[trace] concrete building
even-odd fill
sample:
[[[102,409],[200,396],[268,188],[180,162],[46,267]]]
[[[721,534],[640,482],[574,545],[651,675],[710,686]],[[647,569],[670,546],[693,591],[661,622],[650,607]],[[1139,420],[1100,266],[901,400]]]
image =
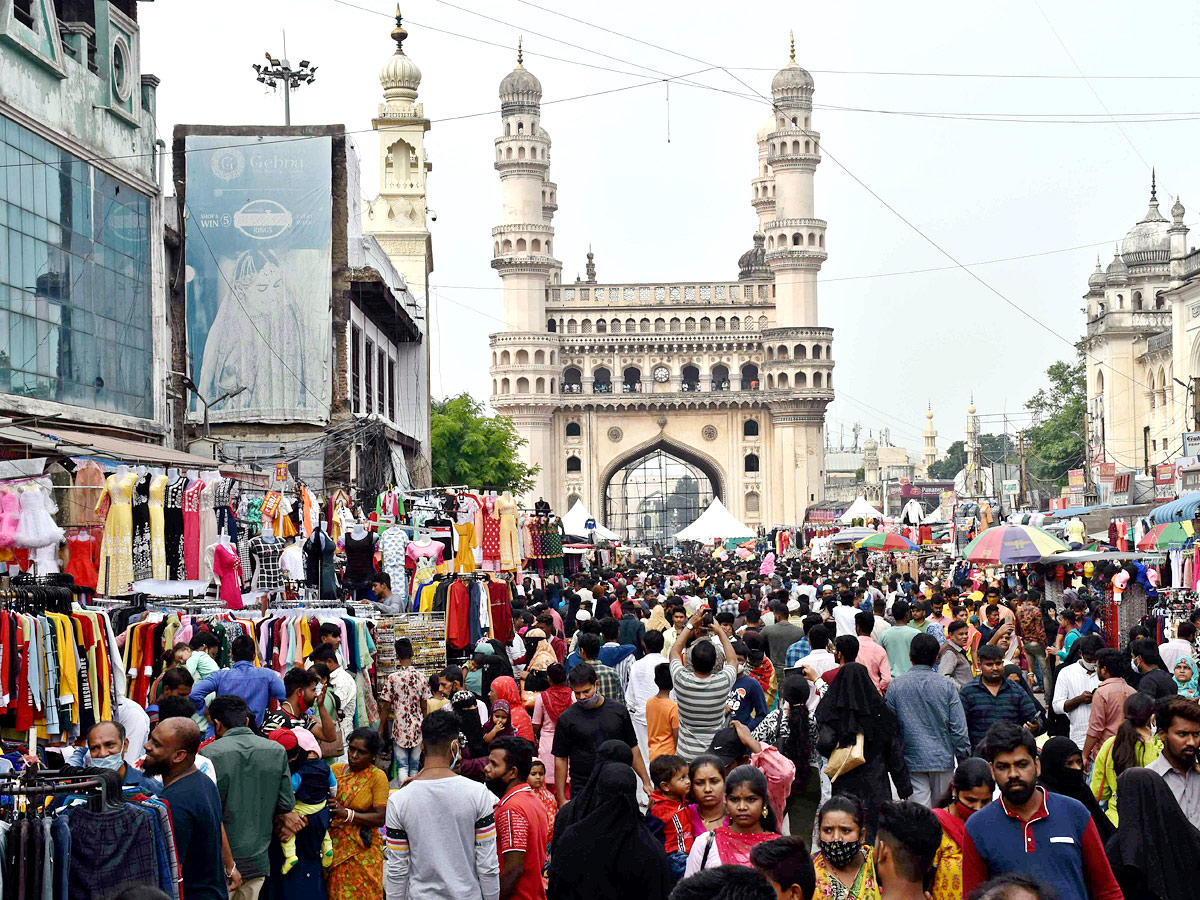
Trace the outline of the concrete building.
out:
[[[1091,443],[1095,460],[1115,463],[1116,472],[1140,470],[1178,459],[1183,454],[1182,433],[1196,430],[1195,383],[1200,367],[1200,252],[1188,249],[1184,207],[1177,199],[1170,209],[1170,221],[1160,213],[1153,177],[1148,209],[1120,243],[1111,262],[1102,270],[1098,259],[1085,293],[1087,332],[1080,345],[1086,353],[1088,410]]]
[[[759,131],[751,200],[758,226],[751,249],[740,257],[738,278],[638,283],[598,281],[594,257],[588,253],[587,281],[563,285],[552,222],[559,201],[550,173],[551,138],[541,120],[541,82],[524,66],[519,51],[517,67],[500,84],[502,134],[495,141],[495,162],[503,192],[501,224],[493,229],[493,267],[502,279],[504,330],[492,336],[492,406],[512,419],[527,442],[525,459],[542,467],[530,500],[544,498],[561,510],[578,498],[611,529],[634,542],[663,541],[694,519],[714,496],[752,527],[802,522],[807,505],[821,500],[824,492],[824,411],[833,398],[832,330],[819,325],[816,278],[826,255],[826,222],[815,217],[814,174],[820,161],[819,134],[812,127],[813,78],[792,59],[772,80],[775,113]]]
[[[51,418],[61,425],[161,443],[167,431],[166,363],[169,344],[165,312],[162,196],[155,122],[157,77],[142,73],[136,0],[20,0],[0,4],[0,162],[8,173],[0,182],[0,288],[5,300],[0,312],[0,415]]]

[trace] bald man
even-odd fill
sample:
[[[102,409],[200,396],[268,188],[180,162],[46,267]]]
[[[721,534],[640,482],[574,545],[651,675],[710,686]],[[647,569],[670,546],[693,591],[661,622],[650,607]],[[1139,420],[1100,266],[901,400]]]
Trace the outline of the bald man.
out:
[[[143,771],[148,775],[160,775],[164,785],[160,795],[169,803],[177,845],[177,852],[184,895],[190,900],[226,900],[231,895],[237,897],[240,878],[231,860],[223,863],[222,816],[220,797],[216,785],[196,768],[195,761],[201,738],[198,727],[191,719],[176,717],[159,722],[144,745]]]

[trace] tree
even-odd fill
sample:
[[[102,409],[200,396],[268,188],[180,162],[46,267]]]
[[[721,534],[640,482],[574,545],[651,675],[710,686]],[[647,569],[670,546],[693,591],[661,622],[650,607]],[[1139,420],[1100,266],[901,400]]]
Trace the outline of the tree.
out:
[[[1085,361],[1081,351],[1073,361],[1057,361],[1046,370],[1049,387],[1038,390],[1025,406],[1033,415],[1033,425],[1028,431],[1028,468],[1034,479],[1061,487],[1067,482],[1068,470],[1083,467],[1087,448],[1081,437],[1086,426],[1086,400]]]
[[[467,485],[480,489],[512,492],[519,495],[532,490],[535,476],[541,468],[522,463],[517,452],[527,442],[517,435],[511,419],[504,416],[488,416],[482,404],[465,393],[457,396],[433,402],[431,408],[431,435],[432,479],[434,485]]]

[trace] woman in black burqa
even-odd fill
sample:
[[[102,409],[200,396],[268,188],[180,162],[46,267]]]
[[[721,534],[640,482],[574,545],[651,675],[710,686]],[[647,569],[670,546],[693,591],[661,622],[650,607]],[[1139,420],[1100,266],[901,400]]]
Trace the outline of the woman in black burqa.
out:
[[[1159,775],[1147,769],[1134,767],[1124,771],[1118,778],[1117,797],[1119,828],[1106,842],[1106,850],[1114,874],[1126,898],[1141,900],[1200,900],[1200,880],[1196,876],[1196,865],[1200,855],[1200,834],[1183,813],[1170,789]]]
[[[1050,739],[1043,746],[1039,756],[1040,762],[1039,783],[1049,791],[1075,799],[1085,806],[1097,828],[1101,841],[1107,841],[1114,833],[1114,827],[1098,803],[1084,777],[1081,750],[1070,738],[1058,736]]]
[[[571,826],[596,810],[605,798],[600,790],[600,777],[605,767],[615,765],[632,766],[633,757],[631,748],[621,740],[612,739],[602,742],[597,750],[593,768],[588,780],[557,813],[554,824],[554,833],[550,849],[551,855],[555,852],[558,841]]]
[[[832,793],[852,795],[860,798],[867,813],[866,834],[862,837],[868,844],[873,843],[881,804],[891,799],[890,775],[900,799],[907,799],[912,793],[911,777],[904,756],[898,721],[873,683],[866,668],[855,661],[841,665],[815,712],[818,734],[818,752],[828,759],[837,747],[854,746],[858,733],[863,735],[864,764],[834,779]]]
[[[672,887],[670,868],[661,839],[650,832],[636,802],[637,776],[631,767],[623,763],[607,762],[589,782],[599,800],[592,810],[569,826],[563,834],[555,836],[555,848],[550,862],[547,900],[625,900],[636,897],[640,900],[667,900]]]

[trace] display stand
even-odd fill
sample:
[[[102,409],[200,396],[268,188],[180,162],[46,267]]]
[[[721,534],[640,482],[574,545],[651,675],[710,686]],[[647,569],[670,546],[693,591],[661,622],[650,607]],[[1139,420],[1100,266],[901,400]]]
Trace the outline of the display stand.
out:
[[[376,684],[381,689],[385,686],[388,678],[397,669],[394,642],[401,638],[409,638],[413,647],[413,665],[422,671],[429,672],[439,671],[446,666],[446,616],[444,612],[380,617],[375,621],[375,639],[377,648],[376,665]]]

